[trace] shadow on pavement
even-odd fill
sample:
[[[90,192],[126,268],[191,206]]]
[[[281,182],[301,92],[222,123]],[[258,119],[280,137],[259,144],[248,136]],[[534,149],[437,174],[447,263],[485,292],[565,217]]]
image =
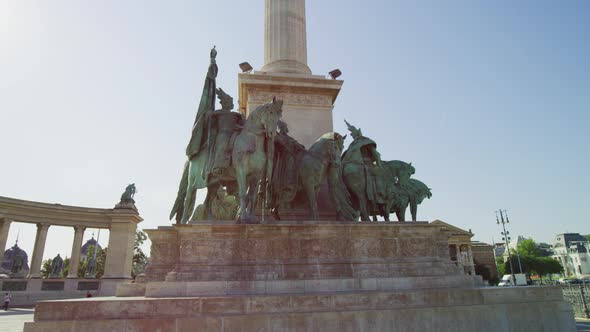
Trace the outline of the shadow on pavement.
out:
[[[25,315],[34,314],[34,308],[9,308],[8,311],[4,311],[2,308],[0,311],[0,316],[20,315]]]

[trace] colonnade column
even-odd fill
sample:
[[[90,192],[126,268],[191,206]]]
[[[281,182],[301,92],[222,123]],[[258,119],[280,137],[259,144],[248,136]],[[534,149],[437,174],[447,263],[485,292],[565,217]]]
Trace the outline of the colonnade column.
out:
[[[3,255],[5,250],[6,250],[7,238],[8,236],[11,223],[11,220],[10,220],[6,218],[0,218],[0,255]]]
[[[36,235],[34,248],[30,267],[29,278],[41,278],[40,272],[44,250],[46,242],[49,225],[50,224],[40,223],[37,226],[37,231]]]
[[[465,266],[463,263],[463,255],[461,255],[461,245],[459,244],[455,244],[455,246],[457,253],[457,264],[463,273],[465,273]]]
[[[84,232],[86,228],[85,226],[78,226],[80,225],[74,227],[75,232],[70,261],[69,267],[69,271],[67,277],[68,278],[77,278],[78,276],[79,263],[80,259],[80,254],[83,238]]]
[[[469,272],[471,275],[475,275],[474,261],[473,258],[471,244],[469,244],[467,245],[468,251],[468,256],[467,254],[468,262],[468,266]]]

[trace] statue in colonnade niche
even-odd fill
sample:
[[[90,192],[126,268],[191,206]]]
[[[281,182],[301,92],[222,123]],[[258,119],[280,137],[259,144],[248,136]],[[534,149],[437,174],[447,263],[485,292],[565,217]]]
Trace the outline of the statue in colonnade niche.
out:
[[[57,256],[52,259],[51,264],[51,270],[50,277],[55,278],[61,278],[62,276],[63,270],[63,266],[64,262],[59,253],[58,252]]]
[[[94,257],[90,257],[87,264],[84,276],[86,277],[84,278],[95,278],[96,276],[97,271],[96,266],[96,260]]]
[[[10,274],[11,277],[24,277],[24,270],[26,262],[26,256],[22,255],[19,251],[12,257],[12,262]],[[16,244],[15,247],[17,247]]]

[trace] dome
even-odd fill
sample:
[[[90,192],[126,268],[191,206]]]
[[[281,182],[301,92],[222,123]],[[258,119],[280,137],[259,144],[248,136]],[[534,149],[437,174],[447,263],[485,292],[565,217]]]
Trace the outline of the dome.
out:
[[[97,242],[94,238],[91,238],[82,246],[81,251],[81,255],[82,259],[85,259],[87,253],[91,246],[97,246],[101,251],[102,249],[102,248]]]
[[[2,261],[1,268],[3,271],[10,272],[12,268],[13,262],[15,257],[19,256],[24,258],[23,271],[27,272],[29,271],[28,258],[28,254],[16,244],[14,246],[8,249],[4,253],[3,259]]]

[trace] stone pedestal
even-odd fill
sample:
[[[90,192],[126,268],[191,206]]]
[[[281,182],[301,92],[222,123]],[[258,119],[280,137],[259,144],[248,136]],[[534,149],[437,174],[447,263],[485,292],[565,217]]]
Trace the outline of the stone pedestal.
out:
[[[131,209],[115,209],[112,219],[110,231],[108,248],[103,279],[131,279],[131,273],[135,235],[137,227],[137,223],[141,220],[135,211]]]
[[[237,225],[227,221],[206,224],[170,226],[146,231],[152,242],[151,263],[141,283],[121,285],[117,291],[118,298],[38,302],[34,322],[25,324],[25,331],[66,330],[96,330],[125,331],[148,330],[171,331],[418,331],[519,331],[523,330],[575,331],[572,308],[563,300],[561,290],[555,287],[482,288],[480,277],[462,274],[448,256],[448,233],[437,226],[426,223],[306,223],[284,222],[262,225]]]
[[[272,101],[273,97],[283,99],[283,119],[289,126],[289,134],[297,140],[307,148],[317,141],[321,135],[333,131],[332,113],[336,99],[344,82],[340,80],[327,79],[323,76],[267,72],[256,72],[249,74],[238,74],[240,112],[246,116],[258,106]]]

